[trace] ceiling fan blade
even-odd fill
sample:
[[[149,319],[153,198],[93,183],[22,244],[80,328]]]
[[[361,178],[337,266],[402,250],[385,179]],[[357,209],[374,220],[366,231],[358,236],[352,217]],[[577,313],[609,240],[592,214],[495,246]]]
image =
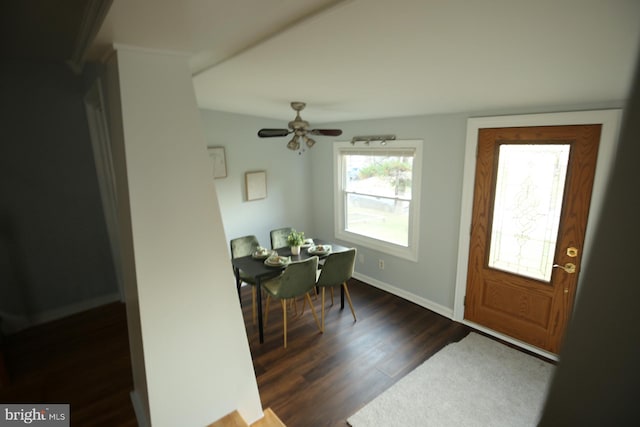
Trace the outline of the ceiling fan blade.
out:
[[[288,129],[272,129],[268,128],[266,129],[262,129],[258,131],[258,136],[263,138],[266,137],[266,138],[273,137],[283,137],[288,135],[288,134],[292,132]]]
[[[333,136],[339,136],[342,134],[342,130],[338,129],[314,129],[307,132],[314,135]]]

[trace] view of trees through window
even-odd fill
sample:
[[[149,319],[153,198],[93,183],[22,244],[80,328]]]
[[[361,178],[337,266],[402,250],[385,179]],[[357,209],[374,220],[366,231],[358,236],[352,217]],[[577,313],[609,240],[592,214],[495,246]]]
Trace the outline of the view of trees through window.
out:
[[[343,163],[345,174],[345,229],[350,232],[402,246],[408,246],[410,207],[412,197],[411,193],[413,153],[406,150],[398,153],[390,152],[381,152],[347,153],[343,154]]]

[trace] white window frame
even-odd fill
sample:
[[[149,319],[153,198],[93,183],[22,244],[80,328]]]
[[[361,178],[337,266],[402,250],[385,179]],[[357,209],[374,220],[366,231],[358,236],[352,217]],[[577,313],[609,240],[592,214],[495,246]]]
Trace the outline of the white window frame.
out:
[[[385,146],[378,142],[370,142],[367,146],[360,143],[353,144],[348,141],[340,141],[334,142],[333,150],[334,166],[334,215],[335,237],[344,241],[412,261],[417,262],[418,258],[418,247],[420,232],[420,205],[422,166],[422,140],[396,140],[387,142]],[[415,151],[412,167],[412,181],[411,185],[412,197],[409,212],[408,246],[399,245],[347,231],[345,227],[346,223],[345,197],[346,177],[346,171],[342,159],[342,153],[346,151],[361,151],[365,153],[390,151],[394,149],[410,149]]]

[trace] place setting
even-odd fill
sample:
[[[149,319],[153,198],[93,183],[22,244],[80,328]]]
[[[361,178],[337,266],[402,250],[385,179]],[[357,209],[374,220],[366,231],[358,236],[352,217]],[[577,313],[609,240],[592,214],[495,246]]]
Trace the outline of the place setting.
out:
[[[281,256],[274,250],[259,246],[252,254],[252,258],[259,260],[264,260],[264,265],[271,267],[284,267],[290,263],[291,261],[290,257]]]
[[[306,238],[303,242],[301,246],[301,248],[303,248],[307,249],[312,246],[314,245],[314,243],[313,239],[309,238]]]
[[[281,256],[277,254],[278,253],[274,251],[264,260],[264,264],[269,267],[284,267],[290,263],[291,262],[291,258],[289,257]]]
[[[264,247],[258,246],[254,252],[252,253],[252,257],[255,259],[267,259],[269,256],[273,254],[273,251]]]
[[[327,255],[331,252],[333,246],[325,244],[314,245],[316,244],[312,244],[308,246],[307,251],[310,255],[322,256]]]

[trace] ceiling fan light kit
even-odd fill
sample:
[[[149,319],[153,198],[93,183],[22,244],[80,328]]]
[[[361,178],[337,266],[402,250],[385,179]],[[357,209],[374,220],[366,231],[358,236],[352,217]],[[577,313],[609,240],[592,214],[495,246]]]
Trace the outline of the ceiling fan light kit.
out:
[[[338,136],[342,134],[342,130],[338,129],[308,129],[309,123],[301,118],[300,111],[304,109],[306,104],[302,102],[291,102],[291,107],[296,113],[294,120],[288,123],[288,129],[282,129],[266,128],[258,130],[258,136],[262,138],[279,137],[287,136],[292,133],[295,134],[287,144],[287,148],[293,151],[299,150],[301,146],[300,139],[305,143],[306,147],[311,148],[315,145],[316,141],[306,135]]]
[[[307,147],[312,148],[315,143],[315,140],[304,135],[303,138],[307,146]]]
[[[294,151],[299,149],[300,145],[300,144],[298,141],[298,136],[294,136],[291,141],[288,142],[287,147],[288,148]]]

